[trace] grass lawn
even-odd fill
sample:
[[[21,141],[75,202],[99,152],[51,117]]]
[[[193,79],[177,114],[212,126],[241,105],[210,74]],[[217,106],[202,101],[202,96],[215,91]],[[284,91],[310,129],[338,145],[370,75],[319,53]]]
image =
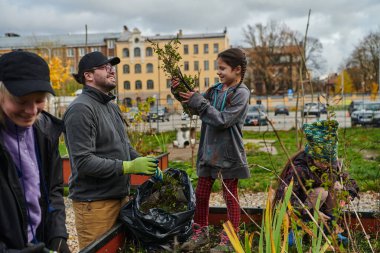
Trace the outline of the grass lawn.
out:
[[[378,192],[380,191],[380,128],[368,128],[356,127],[358,128],[339,129],[339,157],[344,159],[345,164],[348,166],[351,177],[356,179],[362,191],[372,190]],[[265,191],[272,182],[276,181],[273,173],[280,173],[287,160],[287,157],[275,135],[273,132],[254,132],[244,131],[244,139],[275,140],[274,144],[279,154],[273,155],[262,152],[248,152],[247,157],[251,172],[251,178],[239,181],[239,188],[255,191]],[[291,155],[297,151],[295,131],[279,131],[278,133],[288,152]],[[196,178],[195,169],[191,168],[190,162],[169,162],[169,167],[185,169],[196,184]],[[150,138],[144,143],[149,143],[149,146],[154,146],[158,147],[158,143],[152,142],[152,136],[145,135],[141,138]],[[175,132],[168,132],[168,143],[171,143],[175,136]],[[68,154],[62,141],[60,148],[61,155]],[[219,190],[221,187],[219,183],[214,184],[214,190]],[[272,171],[267,171],[259,166],[262,166]]]
[[[372,190],[378,192],[380,191],[380,130],[377,128],[348,128],[339,130],[339,157],[344,159],[345,164],[348,165],[348,170],[352,178],[356,179],[362,191]],[[287,160],[287,157],[276,137],[274,132],[252,132],[244,131],[244,139],[275,140],[274,145],[279,153],[275,155],[263,152],[248,152],[247,158],[251,169],[251,178],[238,181],[240,189],[246,189],[254,191],[266,191],[271,182],[277,181],[273,173],[280,173]],[[277,133],[291,157],[297,151],[296,140],[296,135],[295,131],[281,131]],[[171,167],[183,168],[194,175],[194,171],[190,169],[190,163],[176,163],[170,162]],[[222,187],[218,183],[214,185],[214,190],[218,190]],[[268,171],[259,166],[262,166],[272,171]]]

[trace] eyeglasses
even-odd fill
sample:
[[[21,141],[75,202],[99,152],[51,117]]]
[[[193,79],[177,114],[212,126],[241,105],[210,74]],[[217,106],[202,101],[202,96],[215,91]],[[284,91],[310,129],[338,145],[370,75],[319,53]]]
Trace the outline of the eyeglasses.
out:
[[[92,68],[91,70],[102,69],[104,69],[108,72],[115,72],[116,70],[115,66],[109,64],[105,64],[107,65],[104,65],[97,67]]]

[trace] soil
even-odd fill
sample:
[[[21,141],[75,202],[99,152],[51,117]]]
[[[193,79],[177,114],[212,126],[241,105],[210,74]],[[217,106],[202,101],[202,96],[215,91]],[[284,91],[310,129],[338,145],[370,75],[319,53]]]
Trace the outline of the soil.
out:
[[[162,182],[158,182],[153,185],[150,195],[143,199],[140,206],[140,210],[146,214],[151,208],[157,208],[161,209],[170,214],[182,212],[187,210],[187,199],[184,192],[184,187],[178,178],[166,175]]]
[[[184,147],[186,148],[177,148],[170,145],[168,148],[169,156],[169,160],[172,161],[190,161],[192,156],[192,148],[189,146]],[[197,153],[199,145],[197,144],[195,144],[194,151],[194,161],[196,161]]]

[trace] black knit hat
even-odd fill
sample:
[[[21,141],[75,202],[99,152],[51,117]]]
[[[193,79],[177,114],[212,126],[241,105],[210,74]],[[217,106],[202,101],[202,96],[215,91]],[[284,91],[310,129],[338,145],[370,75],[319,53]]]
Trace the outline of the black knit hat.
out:
[[[78,83],[84,84],[83,76],[84,72],[85,72],[94,68],[97,67],[110,63],[111,65],[115,65],[119,63],[120,63],[120,59],[118,57],[114,57],[109,59],[104,55],[100,52],[96,51],[87,54],[83,56],[79,63],[78,68],[78,72],[77,74],[73,74],[74,77]]]
[[[50,82],[50,73],[48,65],[43,58],[34,53],[23,51],[14,51],[0,56],[0,79],[4,84],[7,90],[13,95],[17,97],[27,95],[34,92],[48,92],[54,95],[55,94]]]

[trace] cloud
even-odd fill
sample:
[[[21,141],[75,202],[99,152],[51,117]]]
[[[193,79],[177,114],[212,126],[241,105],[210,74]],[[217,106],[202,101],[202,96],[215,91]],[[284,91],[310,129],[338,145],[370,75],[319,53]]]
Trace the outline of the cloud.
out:
[[[328,63],[328,70],[335,71],[344,59],[348,57],[357,43],[371,31],[378,30],[380,6],[379,0],[363,0],[359,1],[349,0],[322,0],[316,1],[294,0],[233,0],[181,0],[126,0],[122,1],[112,0],[32,0],[0,0],[0,33],[13,32],[23,35],[56,33],[55,34],[84,32],[85,23],[87,24],[89,32],[117,32],[122,30],[123,25],[127,25],[130,29],[137,28],[145,35],[160,34],[175,34],[180,28],[186,33],[222,32],[226,26],[232,45],[240,45],[244,43],[243,36],[243,30],[249,24],[264,23],[273,20],[287,24],[290,28],[303,34],[306,28],[308,11],[312,9],[309,27],[309,35],[319,39],[323,44],[325,57]]]

